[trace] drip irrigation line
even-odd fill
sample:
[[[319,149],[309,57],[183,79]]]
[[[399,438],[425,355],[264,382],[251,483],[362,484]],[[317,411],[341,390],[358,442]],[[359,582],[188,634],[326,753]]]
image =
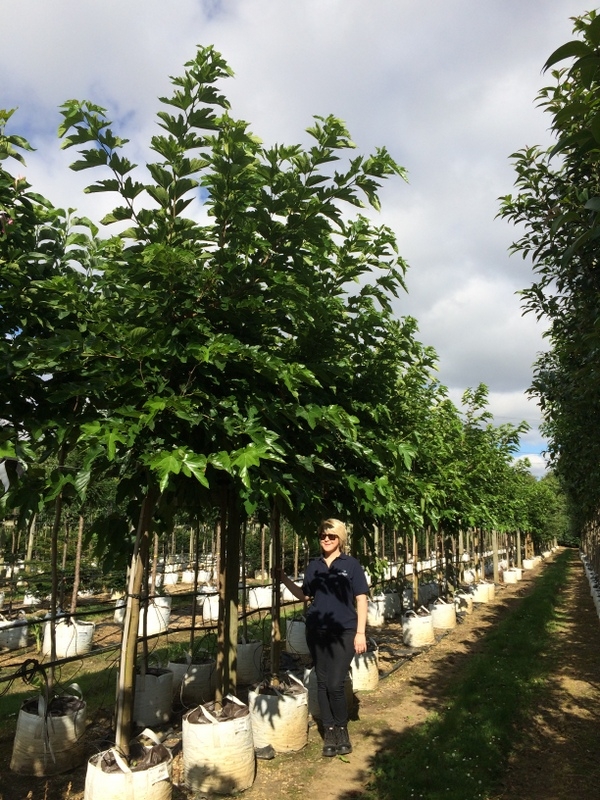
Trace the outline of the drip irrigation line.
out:
[[[28,658],[20,664],[12,664],[2,665],[1,670],[12,669],[16,671],[8,676],[0,676],[0,684],[20,677],[22,667],[32,661],[40,665],[41,669],[45,670],[51,667],[63,666],[63,665],[77,661],[82,661],[88,658],[116,650],[120,648],[120,642],[113,645],[109,645],[99,648],[93,650],[88,653],[75,656],[66,657],[52,662],[49,661],[42,664],[35,659]]]

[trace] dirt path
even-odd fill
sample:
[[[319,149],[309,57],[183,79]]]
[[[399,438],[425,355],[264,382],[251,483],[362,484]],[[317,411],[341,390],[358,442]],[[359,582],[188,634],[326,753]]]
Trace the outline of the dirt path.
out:
[[[313,800],[356,800],[363,797],[373,760],[395,736],[423,723],[429,714],[444,705],[448,683],[461,672],[467,659],[480,648],[480,642],[486,631],[515,607],[529,590],[541,566],[525,574],[521,583],[497,587],[495,601],[481,606],[435,644],[380,681],[376,691],[361,693],[350,731],[355,751],[348,758],[322,758],[321,739],[315,726],[310,729],[308,746],[299,753],[279,755],[271,761],[259,761],[256,780],[252,788],[243,793],[244,800]],[[573,800],[600,800],[600,626],[580,561],[574,560],[564,592],[564,606],[551,653],[551,678],[535,715],[530,718],[522,741],[512,756],[501,792],[489,800]],[[82,800],[85,767],[69,775],[48,779],[23,778],[8,771],[9,753],[0,753],[0,800]],[[175,785],[172,800],[191,800],[195,795]],[[181,754],[174,759],[174,782],[181,780]],[[391,636],[401,636],[399,624]]]
[[[361,694],[357,719],[349,724],[355,751],[346,760],[321,758],[321,740],[317,730],[311,727],[308,747],[300,753],[277,757],[273,762],[260,762],[255,786],[244,793],[245,800],[273,800],[284,797],[294,800],[314,797],[320,800],[356,800],[363,796],[375,755],[395,735],[424,722],[428,715],[444,706],[446,687],[462,669],[466,659],[478,650],[480,640],[488,628],[516,606],[530,588],[539,568],[525,574],[520,584],[498,587],[494,603],[476,607],[476,611],[428,650],[380,682],[375,692]],[[536,715],[530,719],[523,741],[511,760],[502,792],[493,799],[530,800],[600,800],[600,626],[581,563],[575,560],[565,592],[565,606],[551,658],[554,666],[548,689]]]
[[[600,622],[591,598],[587,579],[579,561],[571,569],[569,582],[564,591],[560,625],[550,657],[553,661],[553,668],[546,692],[535,713],[530,719],[523,738],[509,762],[504,791],[499,797],[515,800],[598,800],[600,796]]]

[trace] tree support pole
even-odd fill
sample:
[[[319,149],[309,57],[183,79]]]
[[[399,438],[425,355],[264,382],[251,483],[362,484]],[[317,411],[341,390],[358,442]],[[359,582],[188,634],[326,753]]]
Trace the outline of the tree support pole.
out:
[[[279,580],[274,580],[272,591],[272,606],[271,610],[272,624],[271,649],[271,661],[272,683],[278,683],[278,677],[280,669],[281,649],[281,622],[280,615],[281,599],[280,595],[281,589],[281,585]],[[281,568],[281,556],[280,539],[281,535],[280,526],[280,513],[275,501],[273,501],[270,524],[271,532],[271,539],[275,561],[274,566],[274,574],[278,575]]]

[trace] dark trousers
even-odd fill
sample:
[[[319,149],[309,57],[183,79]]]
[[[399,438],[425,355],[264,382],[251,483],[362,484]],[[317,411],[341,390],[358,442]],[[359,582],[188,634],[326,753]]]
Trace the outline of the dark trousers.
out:
[[[354,641],[356,631],[346,630],[338,634],[333,634],[329,631],[308,628],[306,637],[313,661],[317,679],[318,699],[323,726],[328,727],[335,725],[342,726],[347,725],[348,717],[348,711],[345,690],[345,682],[351,662],[355,654]]]

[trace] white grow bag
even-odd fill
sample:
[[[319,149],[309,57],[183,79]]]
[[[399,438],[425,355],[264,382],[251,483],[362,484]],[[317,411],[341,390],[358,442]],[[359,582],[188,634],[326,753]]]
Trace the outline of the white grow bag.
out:
[[[172,709],[172,695],[173,673],[166,669],[149,669],[142,675],[136,675],[133,720],[142,727],[159,725],[169,721]]]
[[[304,620],[294,619],[288,619],[286,623],[286,652],[301,655],[309,655],[310,653],[306,638],[306,625]]]
[[[428,611],[420,610],[420,612],[408,611],[404,616],[402,622],[404,644],[410,647],[421,647],[435,643],[434,625],[432,615]]]
[[[383,627],[385,620],[385,598],[383,594],[380,594],[368,599],[367,614],[367,624],[371,627]]]
[[[432,618],[434,628],[449,630],[455,628],[457,623],[455,603],[448,603],[441,598],[439,598],[430,606]]]
[[[67,619],[56,620],[55,628],[56,648],[56,658],[65,658],[90,653],[96,623]],[[42,652],[45,657],[51,657],[51,624],[48,620],[44,626],[44,634],[42,646]]]
[[[35,606],[40,604],[41,598],[33,593],[29,592],[24,593],[23,606]]]
[[[185,715],[182,722],[184,780],[187,787],[200,794],[232,794],[248,789],[254,781],[256,766],[252,729],[248,708],[235,697],[228,694],[219,713],[213,704],[202,705]]]
[[[156,596],[149,601],[147,608],[147,628],[146,632],[148,636],[162,633],[167,631],[170,619],[172,600],[171,596]],[[123,627],[125,617],[126,607],[126,600],[123,598],[116,601],[114,616],[114,622]],[[144,616],[146,613],[146,608],[141,606],[138,627],[138,636],[144,636]]]
[[[476,574],[474,569],[465,569],[463,572],[463,583],[470,586],[474,584],[476,580]]]
[[[399,593],[395,590],[383,592],[384,602],[384,616],[386,620],[390,620],[400,615],[401,611],[401,603]]]
[[[25,616],[20,616],[12,620],[6,618],[0,615],[0,648],[6,648],[10,650],[26,647],[28,636],[28,627]]]
[[[503,579],[505,584],[516,584],[521,578],[521,570],[513,568],[507,569],[503,572]]]
[[[167,631],[170,619],[172,600],[171,596],[155,596],[148,604],[147,608],[140,608],[140,617],[138,627],[138,636],[144,635],[144,616],[147,610],[147,635],[152,635],[165,632]]]
[[[379,681],[378,650],[377,644],[370,639],[367,651],[361,654],[357,654],[353,657],[350,668],[353,691],[369,691],[374,690],[377,686]]]
[[[237,645],[237,685],[249,685],[259,682],[263,676],[262,662],[263,654],[263,643],[258,641],[247,642],[243,641]]]
[[[211,580],[211,572],[205,569],[199,569],[198,574],[198,583],[209,584]]]
[[[432,601],[436,599],[439,595],[439,585],[434,582],[420,584],[418,591],[418,600],[420,605],[427,606]]]
[[[475,603],[486,603],[492,601],[495,595],[495,589],[494,584],[486,582],[480,582],[473,585],[473,599]]]
[[[266,609],[270,609],[272,605],[272,586],[258,586],[250,589],[248,593],[248,607],[253,610]]]
[[[165,746],[159,743],[158,737],[150,730],[146,729],[139,735],[150,739],[156,743],[153,747],[146,747],[137,742],[132,747],[132,756],[136,757],[137,767],[131,769],[115,748],[94,755],[89,760],[85,779],[84,800],[170,800],[172,796],[171,774],[172,770],[172,754]],[[143,764],[144,757],[148,758],[151,752],[159,757],[159,762],[147,768]]]
[[[300,751],[308,742],[308,691],[302,682],[293,675],[289,674],[286,681],[282,681],[279,687],[261,684],[249,692],[249,704],[254,746],[260,748],[270,745],[278,753],[293,752]]]
[[[183,663],[168,661],[167,669],[173,673],[172,691],[174,699],[179,700],[184,706],[191,708],[203,703],[207,703],[214,699],[216,687],[216,661],[209,658],[203,661],[194,663],[188,655],[187,661]]]
[[[78,686],[74,684],[68,688],[78,694],[58,697],[51,701],[48,709],[42,696],[25,701],[22,705],[18,716],[10,765],[11,770],[20,774],[40,777],[56,775],[73,769],[82,764],[85,756],[83,738],[86,728],[86,704],[83,700]]]
[[[287,603],[295,602],[296,603],[300,602],[296,596],[296,595],[292,593],[286,585],[282,584],[280,586],[280,591],[281,601]],[[301,588],[302,584],[302,581],[293,581],[298,588]]]
[[[459,613],[472,614],[474,602],[473,599],[473,594],[469,592],[457,592],[454,597],[454,604],[457,612]]]
[[[203,594],[197,596],[197,601],[201,610],[202,616],[204,622],[217,622],[219,619],[219,594]]]

